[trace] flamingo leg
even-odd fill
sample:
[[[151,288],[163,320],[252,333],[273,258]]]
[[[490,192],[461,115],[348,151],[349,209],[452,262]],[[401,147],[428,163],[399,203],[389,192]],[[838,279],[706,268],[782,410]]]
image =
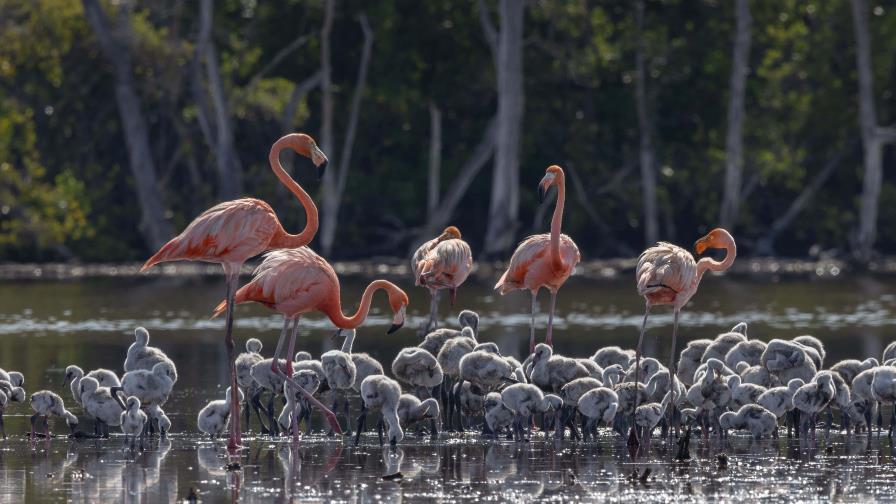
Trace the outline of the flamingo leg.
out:
[[[235,363],[235,347],[232,334],[233,324],[233,314],[235,294],[239,276],[239,268],[232,272],[227,271],[227,291],[226,310],[225,343],[230,371],[231,392],[230,405],[231,408],[230,417],[238,420],[231,423],[230,428],[230,438],[228,444],[228,449],[232,451],[237,449],[241,442],[239,415],[240,402],[239,401],[239,391],[236,379],[237,377]]]
[[[638,392],[638,385],[640,377],[640,360],[643,344],[643,339],[651,306],[650,302],[648,301],[645,308],[645,313],[636,350],[635,385],[635,391],[631,414],[631,424],[628,442],[629,446],[637,446],[639,442],[635,426],[635,410],[637,406]]]
[[[670,401],[669,405],[668,424],[670,432],[674,431],[677,435],[678,428],[677,424],[674,424],[676,403],[674,381],[676,374],[675,362],[677,333],[678,322],[680,310],[675,308],[674,313],[674,318],[672,340],[670,358],[668,367],[670,375]]]
[[[431,292],[431,299],[429,319],[427,326],[426,333],[433,331],[437,328],[438,311],[439,291],[434,288]]]
[[[535,317],[537,298],[537,291],[531,291],[531,307],[530,330],[530,346],[529,344],[530,355],[534,354],[535,344]]]
[[[293,326],[287,353],[284,357],[286,362],[285,369],[287,376],[292,377],[293,373],[293,361],[295,349],[295,341],[298,333],[299,323],[299,318],[297,315],[293,320]]]
[[[273,371],[279,375],[284,381],[288,383],[324,415],[328,423],[336,434],[342,435],[343,431],[334,413],[322,403],[292,379],[292,360],[293,356],[295,339],[298,332],[298,317],[295,317],[294,323],[287,356],[285,356],[287,369],[290,373],[290,375],[285,374],[283,369],[276,364],[278,360],[279,356],[275,354],[272,366]]]
[[[555,308],[557,294],[555,290],[551,290],[551,298],[549,315],[547,329],[546,337],[546,341],[545,341],[548,346],[553,347],[552,340],[552,327]]]

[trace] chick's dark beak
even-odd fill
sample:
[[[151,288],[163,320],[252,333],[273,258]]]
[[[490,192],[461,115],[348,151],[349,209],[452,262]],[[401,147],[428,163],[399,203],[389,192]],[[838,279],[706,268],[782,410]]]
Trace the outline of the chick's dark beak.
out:
[[[387,332],[387,334],[392,334],[399,330],[403,325],[403,323],[401,324],[395,324],[393,323]]]

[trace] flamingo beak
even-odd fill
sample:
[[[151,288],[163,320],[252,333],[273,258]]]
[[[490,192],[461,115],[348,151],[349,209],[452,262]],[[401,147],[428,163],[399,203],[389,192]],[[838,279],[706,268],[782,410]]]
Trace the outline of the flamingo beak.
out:
[[[398,324],[393,323],[387,332],[387,334],[391,335],[397,331],[403,326],[403,322]]]
[[[341,328],[337,328],[337,329],[333,335],[331,335],[331,340],[335,342],[342,336],[342,330]]]
[[[320,180],[324,177],[328,164],[328,160],[325,159],[319,166],[318,164],[318,180]]]
[[[321,149],[315,145],[311,149],[311,158],[313,162],[318,168],[318,178],[319,180],[323,178],[325,174],[328,163],[328,159]]]
[[[539,191],[540,201],[544,202],[548,190],[554,181],[555,175],[552,173],[547,173],[539,183]]]

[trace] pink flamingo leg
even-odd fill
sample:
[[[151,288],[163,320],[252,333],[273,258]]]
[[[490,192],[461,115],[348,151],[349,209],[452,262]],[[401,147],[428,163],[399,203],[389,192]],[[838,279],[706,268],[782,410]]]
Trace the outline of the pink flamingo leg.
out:
[[[551,290],[551,299],[549,315],[547,329],[546,340],[546,344],[551,347],[553,347],[552,338],[552,327],[555,308],[556,298],[557,294],[556,290]]]
[[[299,318],[297,315],[293,320],[293,327],[287,352],[284,358],[286,363],[285,370],[286,374],[291,377],[294,373],[293,366],[293,361],[295,349],[295,341],[298,333],[299,325]]]
[[[640,360],[643,344],[643,339],[651,306],[649,300],[646,304],[645,313],[636,350],[635,382],[635,391],[631,414],[631,428],[629,433],[628,446],[638,446],[639,442],[635,426],[635,411],[639,396],[638,383],[640,383]]]
[[[271,370],[275,372],[277,366],[279,357],[282,352],[291,319],[284,316],[283,328],[282,329],[278,339],[278,342],[275,349],[274,356],[271,363]]]
[[[537,300],[537,290],[533,290],[531,293],[531,305],[530,332],[530,346],[529,344],[530,355],[534,354],[535,346],[535,316]]]
[[[226,271],[227,275],[226,319],[225,330],[225,345],[227,349],[228,361],[230,369],[231,381],[231,418],[239,419],[239,391],[236,379],[237,376],[235,364],[235,347],[232,334],[233,324],[233,313],[234,299],[239,277],[239,267],[235,267],[235,271]],[[240,424],[238,421],[230,422],[230,436],[228,444],[228,449],[232,451],[236,450],[241,444],[241,434]],[[225,271],[231,269],[225,267]]]
[[[289,383],[293,387],[300,393],[315,407],[324,415],[328,423],[336,434],[342,435],[343,431],[334,413],[292,379],[291,375],[287,376],[281,368],[276,365],[280,357],[279,352],[274,355],[272,363],[272,370],[280,376],[284,381]],[[290,355],[286,356],[289,369],[291,372],[292,356],[295,336],[298,330],[298,318],[294,320],[293,332],[289,349]]]

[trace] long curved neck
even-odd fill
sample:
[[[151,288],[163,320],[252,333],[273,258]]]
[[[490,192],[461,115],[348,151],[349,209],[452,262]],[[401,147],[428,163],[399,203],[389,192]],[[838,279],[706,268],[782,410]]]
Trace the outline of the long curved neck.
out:
[[[704,257],[697,262],[697,277],[698,283],[706,271],[714,271],[719,272],[727,270],[733,263],[736,257],[736,244],[730,235],[724,239],[723,247],[726,251],[726,255],[723,261],[717,261],[709,257]]]
[[[555,207],[551,223],[550,240],[550,251],[552,265],[555,270],[561,270],[565,268],[563,262],[560,252],[560,238],[562,219],[565,201],[565,175],[561,172],[556,175],[556,183],[558,191]]]
[[[354,340],[356,335],[356,331],[351,330],[345,340],[341,349],[342,353],[351,354]]]
[[[386,289],[392,286],[390,282],[383,280],[375,280],[368,285],[362,296],[360,305],[355,314],[349,317],[347,317],[343,314],[338,289],[335,296],[331,302],[323,307],[322,311],[327,315],[335,326],[344,329],[355,329],[365,320],[368,314],[374,292],[379,289]]]
[[[287,135],[278,140],[272,147],[269,156],[269,162],[274,173],[283,185],[287,187],[299,200],[306,213],[306,223],[304,228],[300,233],[293,235],[283,230],[279,236],[275,236],[271,243],[272,248],[297,248],[309,244],[315,236],[318,229],[318,210],[310,196],[282,167],[279,157],[281,151],[288,147],[300,154],[302,153],[297,136]]]

